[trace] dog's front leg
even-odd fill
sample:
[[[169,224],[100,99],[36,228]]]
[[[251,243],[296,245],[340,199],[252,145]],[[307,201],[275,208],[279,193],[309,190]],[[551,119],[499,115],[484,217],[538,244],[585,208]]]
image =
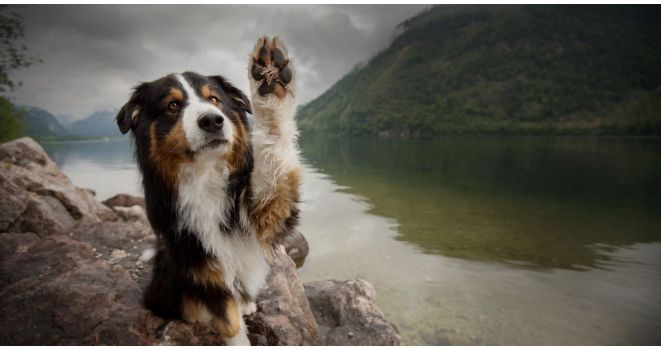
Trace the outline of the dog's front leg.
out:
[[[270,249],[278,237],[288,232],[297,224],[298,216],[297,203],[299,199],[299,187],[301,179],[301,170],[298,147],[296,141],[298,132],[295,121],[295,108],[294,89],[295,75],[285,47],[279,38],[262,37],[258,40],[249,60],[249,77],[251,88],[251,101],[253,114],[255,118],[252,133],[252,140],[254,152],[254,168],[251,179],[252,193],[251,220],[259,240],[264,247]]]

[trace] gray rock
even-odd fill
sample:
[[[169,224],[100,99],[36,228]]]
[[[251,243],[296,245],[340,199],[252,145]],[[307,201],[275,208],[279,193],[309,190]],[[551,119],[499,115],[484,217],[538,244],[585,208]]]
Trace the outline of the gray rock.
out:
[[[362,279],[354,280],[334,280],[305,283],[305,291],[320,331],[323,345],[399,345],[401,341],[399,333],[395,325],[386,320],[376,303],[376,292],[372,284]]]
[[[130,207],[126,207],[116,206],[112,208],[115,213],[122,219],[125,221],[141,221],[147,223],[148,221],[146,214],[144,209],[138,205],[134,205]]]
[[[118,206],[121,207],[131,207],[137,205],[145,209],[145,202],[144,198],[122,193],[114,196],[103,201],[102,203],[108,207],[113,208]]]
[[[41,146],[29,138],[21,138],[10,142],[0,145],[0,171],[4,180],[26,191],[43,196],[49,196],[58,200],[67,210],[74,219],[90,218],[96,220],[113,220],[117,217],[109,208],[98,202],[90,192],[74,186],[47,155]]]
[[[309,252],[309,246],[307,241],[303,235],[299,231],[295,230],[293,232],[286,235],[280,238],[278,242],[280,244],[284,247],[286,252],[295,262],[297,267],[302,267]]]
[[[82,345],[111,344],[116,345],[151,344],[152,339],[141,330],[149,314],[139,307],[140,292],[137,285],[126,272],[120,269],[113,269],[103,261],[95,259],[92,247],[62,235],[53,235],[34,242],[22,252],[18,252],[3,259],[0,271],[0,316],[0,345]]]
[[[26,209],[29,196],[28,192],[15,184],[6,177],[7,172],[10,172],[10,168],[14,167],[13,165],[2,163],[0,163],[0,231],[7,231],[9,228],[19,217]]]
[[[145,250],[155,248],[155,236],[148,224],[141,222],[104,222],[82,221],[70,231],[70,236],[75,239],[90,244],[94,249],[95,255],[98,259],[107,260],[114,266],[120,267],[128,272],[132,278],[143,288],[147,286],[150,278],[151,265],[139,259]],[[118,259],[117,252],[113,260],[113,251],[122,251],[127,255]]]
[[[295,265],[291,258],[284,253],[284,248],[280,247],[274,255],[272,269],[267,279],[267,287],[260,293],[257,303],[257,311],[248,318],[249,337],[253,345],[320,345],[320,340],[316,322],[306,298],[304,288],[298,276]]]
[[[48,196],[41,196],[30,193],[26,208],[21,217],[16,220],[10,229],[11,231],[22,232],[31,232],[36,233],[41,236],[52,235],[50,234],[61,233],[71,228],[75,225],[75,220],[63,205],[55,198]]]
[[[27,137],[23,137],[0,145],[0,162],[5,162],[29,169],[39,169],[44,170],[55,176],[59,176],[61,173],[54,162],[49,158],[41,146],[31,138]]]
[[[40,238],[34,233],[0,233],[0,257],[6,257],[17,252],[25,252],[27,247],[28,246]]]

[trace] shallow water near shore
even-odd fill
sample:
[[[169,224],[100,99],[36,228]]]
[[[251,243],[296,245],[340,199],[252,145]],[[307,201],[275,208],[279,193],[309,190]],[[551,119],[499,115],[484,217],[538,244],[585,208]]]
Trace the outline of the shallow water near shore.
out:
[[[302,139],[300,143],[306,165],[303,189],[301,230],[308,239],[312,250],[300,272],[304,280],[365,278],[376,285],[380,308],[399,328],[405,344],[460,345],[532,345],[565,344],[588,345],[661,344],[661,188],[661,139],[589,137],[446,137],[429,140]],[[76,185],[94,189],[101,200],[120,192],[140,194],[139,180],[128,139],[100,142],[44,143],[45,149]]]

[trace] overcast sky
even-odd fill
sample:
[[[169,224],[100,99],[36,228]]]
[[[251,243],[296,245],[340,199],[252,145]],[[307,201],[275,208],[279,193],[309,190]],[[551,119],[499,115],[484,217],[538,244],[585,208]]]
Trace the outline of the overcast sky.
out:
[[[38,5],[12,8],[25,18],[25,37],[23,41],[31,55],[41,58],[45,62],[14,72],[13,77],[24,82],[11,96],[16,104],[41,106],[67,122],[87,117],[92,111],[118,109],[126,101],[131,88],[139,82],[153,80],[171,72],[195,71],[205,74],[222,74],[243,90],[248,92],[247,69],[248,54],[256,39],[263,34],[281,35],[288,47],[298,73],[298,103],[305,103],[322,93],[352,68],[387,46],[392,38],[397,24],[429,5],[370,5],[358,6],[336,5],[117,5],[108,6],[90,5],[51,6]]]

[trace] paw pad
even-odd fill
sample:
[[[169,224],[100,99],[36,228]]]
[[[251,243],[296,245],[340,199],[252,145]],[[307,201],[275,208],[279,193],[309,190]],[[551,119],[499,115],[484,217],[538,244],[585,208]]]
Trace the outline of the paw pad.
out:
[[[293,72],[289,66],[289,60],[286,55],[286,51],[278,38],[269,39],[267,36],[259,40],[253,53],[252,57],[253,61],[250,69],[252,78],[258,82],[259,86],[258,91],[260,95],[264,96],[268,94],[273,93],[280,97],[284,96],[293,77]]]

